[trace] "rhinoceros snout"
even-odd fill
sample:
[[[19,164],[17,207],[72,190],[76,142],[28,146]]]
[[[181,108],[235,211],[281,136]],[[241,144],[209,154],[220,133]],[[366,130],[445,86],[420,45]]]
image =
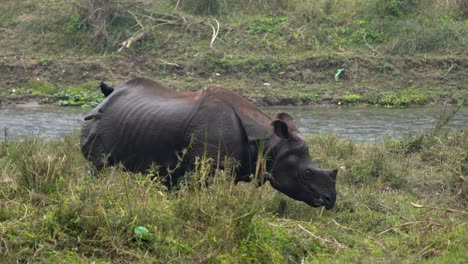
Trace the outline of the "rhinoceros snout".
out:
[[[336,199],[331,198],[325,195],[323,196],[322,197],[323,204],[325,207],[325,209],[329,210],[333,208],[335,204]]]

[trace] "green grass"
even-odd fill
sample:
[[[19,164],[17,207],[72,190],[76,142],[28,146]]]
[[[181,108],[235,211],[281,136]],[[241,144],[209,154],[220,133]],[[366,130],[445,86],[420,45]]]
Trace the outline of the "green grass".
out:
[[[340,139],[335,134],[307,135],[313,160],[321,167],[340,168],[337,185],[338,198],[336,207],[329,211],[309,207],[303,203],[292,200],[272,189],[268,184],[259,188],[247,183],[232,184],[230,171],[217,172],[216,177],[208,186],[198,184],[209,172],[203,161],[199,161],[197,168],[180,188],[169,192],[164,186],[147,175],[128,173],[119,168],[108,168],[95,175],[79,151],[78,134],[54,140],[34,138],[18,141],[0,143],[0,253],[7,263],[19,262],[74,263],[92,262],[189,263],[207,262],[214,263],[351,263],[374,262],[462,263],[468,258],[466,251],[468,225],[466,221],[467,185],[463,177],[468,172],[467,153],[468,138],[465,130],[450,132],[440,129],[432,133],[416,134],[400,141],[389,138],[382,144],[361,143]],[[143,239],[133,231],[138,226],[145,226],[150,234]]]

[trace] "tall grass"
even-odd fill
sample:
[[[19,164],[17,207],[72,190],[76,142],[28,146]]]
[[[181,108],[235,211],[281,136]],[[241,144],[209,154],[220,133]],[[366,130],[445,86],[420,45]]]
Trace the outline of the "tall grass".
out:
[[[426,135],[420,140],[415,140],[417,135],[401,141],[389,139],[383,144],[356,143],[350,140],[343,140],[332,134],[308,136],[312,158],[320,167],[340,167],[337,185],[338,198],[335,210],[323,211],[290,199],[266,185],[258,188],[254,184],[244,183],[234,184],[231,170],[217,171],[206,165],[204,160],[199,160],[195,169],[177,189],[169,191],[150,175],[133,174],[116,167],[106,169],[94,176],[79,150],[77,135],[55,140],[29,139],[23,141],[1,142],[0,147],[0,253],[6,263],[21,262],[89,262],[194,263],[203,262],[220,263],[379,262],[459,262],[466,258],[466,217],[467,199],[466,192],[467,152],[468,138],[465,130]],[[149,231],[143,238],[133,231],[142,225]],[[206,184],[208,174],[214,177]]]

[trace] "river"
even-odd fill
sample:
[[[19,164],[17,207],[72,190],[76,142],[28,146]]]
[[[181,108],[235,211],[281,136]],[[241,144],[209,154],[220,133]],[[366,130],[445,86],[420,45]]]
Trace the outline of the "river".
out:
[[[443,109],[442,107],[407,108],[392,109],[377,107],[351,107],[345,106],[341,107],[305,106],[301,107],[285,106],[283,107],[269,107],[262,109],[273,117],[275,112],[282,111],[290,113],[296,120],[300,130],[304,133],[326,133],[333,132],[342,138],[350,138],[357,141],[381,142],[385,136],[400,138],[407,134],[432,128],[435,124]],[[79,129],[85,115],[90,110],[84,110],[80,108],[70,107],[38,106],[8,108],[0,109],[0,129],[7,130],[7,140],[36,136],[50,138],[63,136]],[[468,107],[462,107],[447,125],[451,128],[461,128],[468,127]],[[4,133],[2,133],[1,139],[4,140]]]

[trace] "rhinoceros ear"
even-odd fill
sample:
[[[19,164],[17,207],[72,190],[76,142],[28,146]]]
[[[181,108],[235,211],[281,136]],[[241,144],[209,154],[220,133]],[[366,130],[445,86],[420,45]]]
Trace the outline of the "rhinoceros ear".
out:
[[[273,120],[271,124],[273,127],[275,134],[279,137],[283,139],[288,139],[289,137],[289,129],[287,124],[281,120],[277,119],[275,120]]]
[[[268,138],[269,134],[269,132],[267,128],[268,124],[267,122],[263,124],[260,118],[254,118],[249,116],[242,113],[236,112],[236,114],[241,122],[242,125],[247,137],[249,141],[254,141]]]
[[[289,127],[290,128],[294,130],[297,130],[297,126],[295,121],[292,116],[287,113],[283,112],[280,112],[276,113],[273,119],[273,120],[277,119],[282,121],[286,123]]]
[[[332,168],[331,173],[330,175],[332,179],[336,181],[337,173],[338,173],[338,169],[333,169]]]

